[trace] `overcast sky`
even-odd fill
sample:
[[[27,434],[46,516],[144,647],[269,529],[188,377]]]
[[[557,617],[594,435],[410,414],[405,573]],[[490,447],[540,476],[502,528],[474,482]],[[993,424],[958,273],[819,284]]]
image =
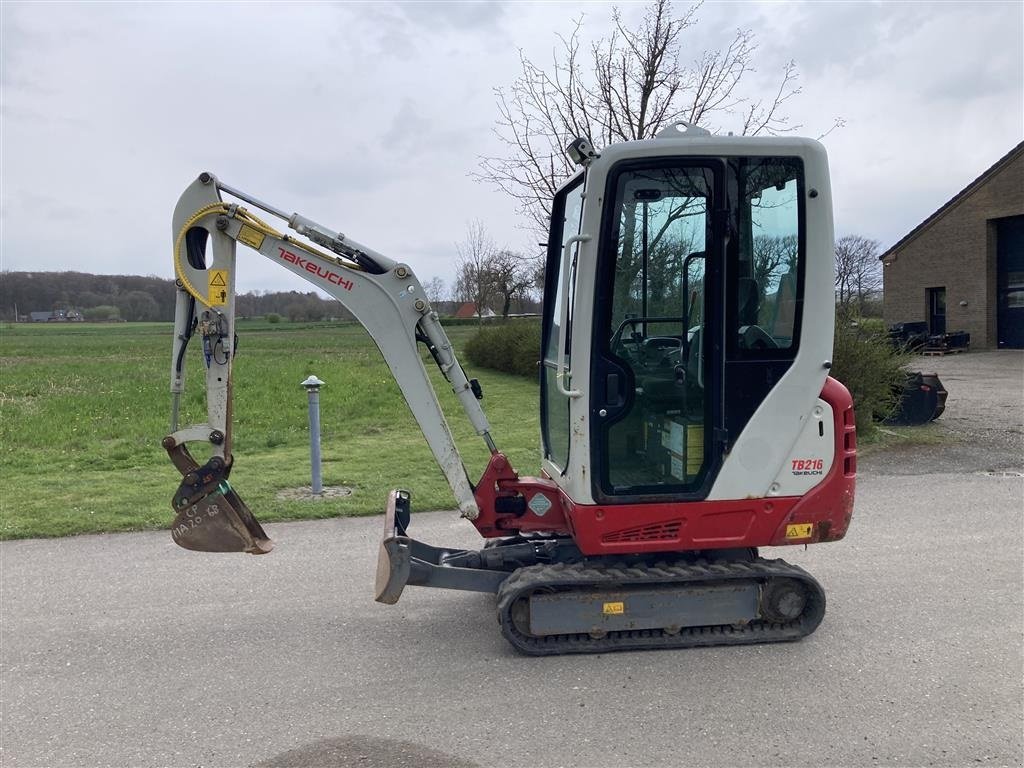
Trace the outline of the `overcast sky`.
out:
[[[480,219],[502,245],[536,252],[535,242],[508,197],[469,178],[480,157],[500,150],[491,132],[496,114],[492,88],[510,84],[519,71],[519,48],[536,60],[549,60],[558,32],[567,32],[576,14],[585,13],[585,37],[602,37],[609,29],[612,5],[579,3],[287,3],[20,3],[4,0],[2,7],[1,261],[3,270],[66,270],[172,276],[170,217],[178,196],[202,169],[287,211],[301,213],[413,266],[422,280],[453,277],[454,247],[471,219]],[[1024,2],[917,3],[707,3],[685,39],[684,59],[728,43],[739,26],[755,31],[760,47],[747,87],[769,95],[786,60],[796,59],[803,93],[790,102],[789,115],[815,137],[841,116],[846,124],[826,137],[833,177],[837,234],[858,233],[891,245],[1024,137]],[[308,289],[308,284],[243,248],[238,290]],[[620,3],[626,20],[640,17],[643,5]]]

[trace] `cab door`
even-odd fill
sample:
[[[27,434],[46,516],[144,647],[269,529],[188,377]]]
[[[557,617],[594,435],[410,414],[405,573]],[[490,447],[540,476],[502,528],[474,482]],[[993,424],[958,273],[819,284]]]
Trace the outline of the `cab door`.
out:
[[[706,497],[721,459],[715,440],[721,421],[721,332],[723,312],[722,269],[726,228],[725,165],[715,158],[679,160],[662,158],[619,162],[609,172],[598,256],[591,373],[591,443],[594,499],[601,503],[634,503],[642,500],[697,499]]]
[[[571,336],[578,252],[578,244],[572,241],[579,236],[583,204],[584,178],[582,173],[562,187],[554,198],[545,274],[545,296],[542,332],[541,381],[541,427],[545,469],[552,478],[564,474],[568,466],[570,449],[570,395],[572,383],[567,374],[572,362]]]

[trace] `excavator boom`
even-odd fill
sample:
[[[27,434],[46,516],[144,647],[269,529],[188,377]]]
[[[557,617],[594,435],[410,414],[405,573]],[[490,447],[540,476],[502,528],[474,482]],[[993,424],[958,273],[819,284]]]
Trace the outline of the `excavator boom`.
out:
[[[171,372],[172,413],[171,432],[162,442],[184,478],[174,503],[179,516],[174,525],[175,539],[189,548],[217,551],[270,551],[267,537],[226,481],[234,459],[231,452],[232,364],[235,351],[235,308],[236,244],[240,242],[305,279],[338,300],[368,331],[384,357],[451,488],[463,516],[473,520],[480,514],[470,482],[417,347],[424,342],[476,430],[494,454],[488,421],[478,401],[479,387],[466,377],[453,348],[412,269],[296,213],[289,216],[243,192],[220,183],[214,175],[204,172],[180,197],[173,220],[175,274],[178,287]],[[182,427],[178,424],[179,402],[185,386],[185,349],[194,335],[200,338],[206,367],[207,423]],[[289,227],[312,243],[276,231],[240,204],[222,200],[221,191],[286,220]],[[189,454],[187,443],[207,443],[212,456],[202,467]],[[212,260],[206,262],[206,242],[210,241]]]

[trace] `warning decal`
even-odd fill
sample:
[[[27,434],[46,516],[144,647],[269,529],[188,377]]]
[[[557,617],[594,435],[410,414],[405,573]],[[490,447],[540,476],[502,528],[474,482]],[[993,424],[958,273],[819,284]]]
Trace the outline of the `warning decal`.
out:
[[[810,538],[813,531],[813,524],[807,523],[809,524],[795,524],[787,525],[785,536],[786,539],[797,539]]]
[[[238,240],[244,244],[258,250],[262,245],[265,238],[264,234],[246,225],[242,225],[238,235]]]
[[[603,605],[602,613],[606,615],[619,615],[624,614],[624,602],[605,602]]]
[[[223,306],[227,304],[227,300],[228,270],[210,270],[208,273],[208,300],[211,306]]]

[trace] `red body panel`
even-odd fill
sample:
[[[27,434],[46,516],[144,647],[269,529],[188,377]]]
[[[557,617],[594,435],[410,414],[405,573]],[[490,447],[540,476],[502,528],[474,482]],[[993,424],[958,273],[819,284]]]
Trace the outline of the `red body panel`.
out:
[[[539,532],[570,533],[564,513],[567,504],[572,504],[551,479],[532,477],[520,478],[504,455],[499,453],[492,455],[490,461],[475,489],[475,497],[481,515],[472,522],[484,538],[505,536],[520,532]],[[499,514],[496,510],[499,498],[515,499],[520,496],[524,498],[526,509],[522,514]],[[541,509],[545,504],[538,504],[534,497],[542,495],[551,506],[539,516],[531,506]]]
[[[542,532],[570,533],[585,556],[803,544],[842,539],[852,518],[856,471],[856,437],[852,399],[846,387],[829,376],[820,397],[833,408],[835,443],[832,467],[822,481],[803,496],[673,503],[582,505],[574,503],[549,478],[519,478],[502,454],[493,456],[475,492],[481,515],[473,522],[484,537],[508,535],[517,532]],[[523,512],[497,513],[496,506],[500,497],[513,499],[521,496],[527,507]],[[792,526],[811,524],[810,533]]]

